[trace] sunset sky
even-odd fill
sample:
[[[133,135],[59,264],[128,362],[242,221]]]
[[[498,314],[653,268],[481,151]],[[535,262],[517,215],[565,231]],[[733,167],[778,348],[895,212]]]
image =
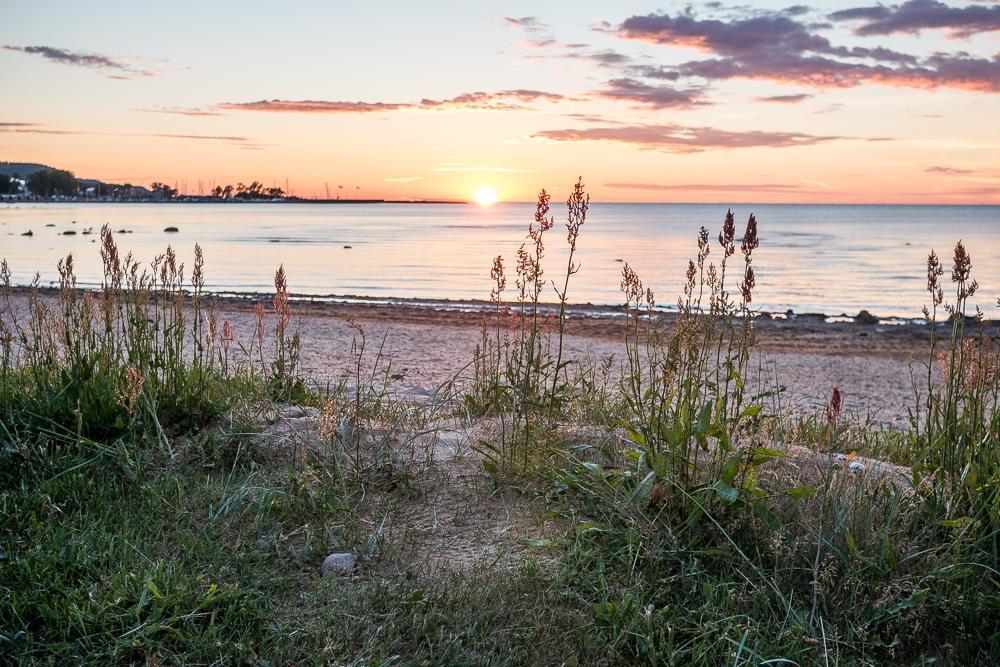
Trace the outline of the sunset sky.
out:
[[[822,2],[791,7],[787,2],[721,3],[534,2],[444,2],[5,2],[0,27],[0,160],[40,162],[72,170],[77,176],[143,184],[162,180],[195,194],[214,185],[258,179],[304,196],[334,195],[397,198],[470,198],[478,187],[493,186],[502,200],[531,200],[539,187],[563,188],[582,174],[596,201],[1000,203],[1000,2]]]

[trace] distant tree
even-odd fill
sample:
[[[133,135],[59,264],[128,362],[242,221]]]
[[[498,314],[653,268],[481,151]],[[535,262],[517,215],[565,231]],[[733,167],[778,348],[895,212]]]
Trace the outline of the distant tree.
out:
[[[69,171],[53,169],[44,169],[32,173],[27,180],[27,187],[29,191],[38,196],[49,197],[56,195],[65,196],[75,194],[77,190],[77,182],[73,174]]]
[[[13,194],[16,192],[17,188],[12,178],[5,175],[0,174],[0,195],[5,194]]]
[[[279,199],[285,196],[284,190],[278,187],[265,188],[261,182],[257,181],[253,181],[248,185],[241,182],[236,185],[216,186],[211,192],[212,196],[222,199],[228,199],[232,198],[242,200]]]
[[[154,196],[159,199],[168,200],[172,199],[177,196],[178,190],[160,182],[154,182],[151,186]]]

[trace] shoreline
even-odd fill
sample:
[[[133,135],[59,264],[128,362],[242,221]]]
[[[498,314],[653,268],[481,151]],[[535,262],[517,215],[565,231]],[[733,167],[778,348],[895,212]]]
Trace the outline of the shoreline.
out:
[[[869,313],[867,317],[833,316],[820,313],[760,312],[754,321],[761,349],[774,352],[804,352],[828,355],[845,354],[913,359],[925,357],[930,339],[931,328],[923,318],[880,318]],[[342,319],[346,317],[379,323],[386,326],[397,324],[481,329],[484,324],[491,326],[495,315],[492,304],[485,300],[429,299],[406,297],[372,297],[356,295],[313,295],[291,294],[294,315],[312,319]],[[625,332],[624,306],[585,304],[567,304],[567,336],[608,340],[620,339]],[[271,293],[216,292],[203,294],[203,299],[214,302],[222,313],[249,314],[259,302],[270,311]],[[26,298],[34,288],[45,298],[54,298],[58,292],[58,287],[11,286],[11,294],[18,300]],[[660,309],[656,321],[669,327],[676,321],[676,310]],[[540,303],[540,313],[545,317],[554,317],[558,312],[558,302]],[[1000,325],[999,320],[985,320],[982,325],[994,332]],[[948,325],[947,320],[939,320],[939,331]],[[78,287],[82,291],[93,291],[98,288]]]

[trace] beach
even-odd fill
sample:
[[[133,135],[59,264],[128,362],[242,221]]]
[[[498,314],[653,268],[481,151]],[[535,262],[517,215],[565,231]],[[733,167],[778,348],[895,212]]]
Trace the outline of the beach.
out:
[[[781,401],[782,408],[807,412],[821,412],[835,386],[845,395],[846,408],[879,422],[898,423],[907,417],[907,406],[913,403],[911,372],[925,373],[930,341],[930,326],[918,321],[883,320],[870,323],[831,320],[821,315],[763,315],[754,320],[758,344],[754,363],[764,362],[771,381],[785,388]],[[352,364],[351,343],[357,332],[346,323],[349,317],[365,330],[369,361],[379,349],[391,367],[391,389],[405,396],[426,396],[448,380],[466,381],[483,326],[495,327],[495,317],[487,303],[477,302],[368,304],[317,300],[305,296],[292,299],[293,318],[291,326],[301,337],[300,369],[304,377],[320,386],[338,381]],[[566,329],[566,357],[584,367],[593,366],[610,356],[616,360],[610,377],[616,378],[625,355],[623,307],[570,306]],[[237,341],[250,339],[256,326],[255,305],[262,304],[270,314],[271,304],[269,295],[209,297],[215,303],[218,322],[230,321]],[[13,308],[22,318],[26,311],[28,289],[16,287],[12,294]],[[670,327],[675,318],[668,314],[659,318],[663,326]],[[986,330],[996,332],[998,322],[985,322]],[[53,290],[41,290],[44,299],[54,298]],[[552,314],[555,306],[549,303],[542,312]]]

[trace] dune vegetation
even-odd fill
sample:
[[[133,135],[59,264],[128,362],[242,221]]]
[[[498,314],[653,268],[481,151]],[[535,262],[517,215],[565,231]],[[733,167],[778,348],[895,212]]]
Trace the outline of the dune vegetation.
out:
[[[626,263],[622,272],[626,355],[620,359],[570,359],[563,346],[578,244],[586,243],[589,198],[579,181],[567,200],[566,225],[557,225],[544,190],[513,268],[495,259],[480,343],[471,359],[455,358],[455,377],[419,398],[396,392],[391,361],[361,321],[348,320],[356,342],[341,355],[348,369],[337,382],[319,384],[299,371],[300,338],[284,267],[277,270],[272,302],[256,304],[256,329],[240,338],[207,293],[200,248],[189,276],[171,248],[147,265],[120,254],[109,229],[100,238],[105,277],[99,290],[77,288],[72,256],[61,262],[59,290],[33,289],[24,307],[14,302],[6,260],[0,278],[0,655],[22,664],[683,664],[714,665],[995,664],[1000,661],[1000,346],[968,304],[977,289],[969,255],[959,242],[947,268],[933,251],[927,261],[927,317],[933,333],[926,359],[912,363],[913,398],[907,424],[885,425],[844,409],[839,388],[816,415],[785,409],[779,382],[756,352],[754,253],[760,243],[753,215],[741,231],[730,212],[718,232],[699,230],[673,320],[662,321],[653,289]],[[568,243],[570,260],[553,281],[545,266],[546,243]],[[320,577],[324,558],[339,551],[358,558],[351,571]],[[539,308],[555,291],[556,310]]]

